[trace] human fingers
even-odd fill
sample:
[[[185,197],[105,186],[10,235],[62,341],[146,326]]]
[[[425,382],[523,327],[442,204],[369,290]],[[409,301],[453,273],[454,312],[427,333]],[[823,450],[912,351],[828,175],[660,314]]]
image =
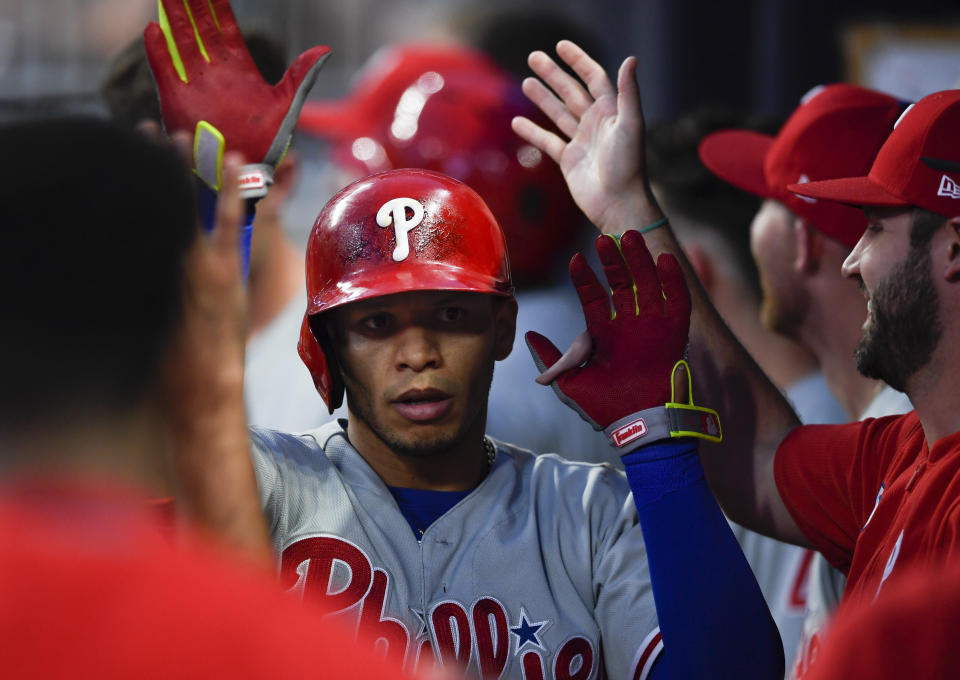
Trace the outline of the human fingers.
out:
[[[541,51],[536,51],[531,53],[528,59],[528,63],[532,70],[557,94],[576,117],[580,118],[593,103],[594,99],[590,95],[578,81],[560,67],[549,55]]]
[[[221,41],[220,26],[218,19],[211,5],[209,0],[186,0],[187,5],[201,50],[206,51]]]
[[[514,132],[523,139],[546,154],[559,165],[562,153],[566,147],[566,142],[557,135],[544,129],[526,117],[519,116],[512,118],[511,125]]]
[[[592,340],[588,332],[584,329],[574,340],[568,349],[535,379],[538,384],[548,385],[558,378],[562,373],[582,365],[587,361],[592,351]],[[530,331],[527,335],[528,346],[530,346],[530,335],[534,332]]]
[[[614,310],[617,315],[623,314],[631,316],[636,315],[636,305],[634,287],[634,283],[627,265],[615,239],[607,234],[596,238],[595,247],[603,268],[604,273],[611,291],[611,296]]]
[[[643,315],[654,314],[661,315],[663,308],[663,300],[660,281],[657,275],[657,269],[641,234],[632,230],[625,233],[621,239],[620,243],[625,261],[636,287],[636,297],[638,314]]]
[[[669,318],[689,319],[691,312],[691,299],[682,270],[675,256],[669,253],[661,253],[657,260],[657,271],[663,291],[665,312]]]
[[[522,89],[524,93],[566,136],[571,138],[576,134],[579,124],[579,119],[570,112],[569,108],[548,89],[540,80],[531,77],[523,80]]]
[[[178,70],[184,67],[187,80],[196,75],[186,72],[186,64],[199,64],[201,59],[205,61],[206,57],[194,31],[192,15],[187,5],[181,0],[158,0],[159,24],[164,34],[169,51],[174,64],[179,63]]]
[[[184,130],[175,130],[170,135],[170,141],[178,155],[187,167],[193,168],[193,138],[191,134]]]
[[[619,68],[617,80],[617,104],[618,116],[625,124],[643,124],[642,110],[639,90],[636,79],[637,59],[632,56],[626,58]]]
[[[610,81],[603,67],[598,63],[576,44],[568,40],[562,40],[557,45],[557,53],[574,71],[587,86],[589,93],[594,100],[603,96],[616,94]]]
[[[581,303],[588,331],[608,323],[611,317],[610,300],[605,288],[601,283],[584,257],[581,253],[576,253],[572,259],[569,267],[571,279]]]
[[[242,198],[239,180],[240,169],[243,164],[243,156],[238,153],[226,153],[222,165],[223,181],[217,200],[217,211],[211,236],[217,250],[222,253],[232,253],[236,255],[239,269],[238,237],[239,231],[243,226],[244,202]]]

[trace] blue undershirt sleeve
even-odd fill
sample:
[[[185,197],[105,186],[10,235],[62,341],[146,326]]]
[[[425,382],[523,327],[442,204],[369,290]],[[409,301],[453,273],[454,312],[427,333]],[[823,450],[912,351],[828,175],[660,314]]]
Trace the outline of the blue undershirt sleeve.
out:
[[[652,586],[664,648],[649,677],[655,680],[703,678],[783,678],[784,669],[783,647],[777,629],[748,564],[704,478],[695,439],[661,440],[624,455],[623,460],[638,512],[647,552]]]
[[[198,204],[201,221],[205,233],[210,233],[213,228],[215,219],[218,194],[203,182],[198,180]],[[244,220],[239,242],[242,269],[245,281],[249,273],[250,251],[255,213],[255,201],[247,199]]]

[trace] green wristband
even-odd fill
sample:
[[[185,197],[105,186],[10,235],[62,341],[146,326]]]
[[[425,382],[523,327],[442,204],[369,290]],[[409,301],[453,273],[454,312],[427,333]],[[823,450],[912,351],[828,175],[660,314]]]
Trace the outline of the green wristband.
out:
[[[641,235],[665,225],[668,221],[668,217],[664,217],[660,219],[647,226],[637,230]]]

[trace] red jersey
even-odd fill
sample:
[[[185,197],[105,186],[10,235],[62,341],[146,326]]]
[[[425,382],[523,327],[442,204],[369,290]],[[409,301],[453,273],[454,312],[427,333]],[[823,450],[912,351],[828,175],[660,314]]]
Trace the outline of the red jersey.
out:
[[[808,680],[846,680],[850,678],[869,678],[873,680],[899,680],[905,678],[960,678],[960,653],[957,648],[957,632],[960,628],[960,568],[952,564],[947,571],[941,573],[927,569],[911,570],[896,583],[884,588],[883,594],[874,605],[845,608],[833,625],[829,636],[807,676]]]
[[[778,447],[775,462],[775,479],[782,498],[801,530],[829,562],[849,576],[843,602],[872,601],[887,581],[912,565],[941,563],[960,552],[960,432],[943,438],[928,449],[920,422],[914,411],[907,414],[842,425],[796,427]]]
[[[6,489],[0,497],[0,637],[2,641],[4,677],[71,678],[77,677],[162,679],[177,678],[361,678],[365,680],[404,677],[397,668],[358,650],[354,642],[333,624],[320,621],[318,614],[280,592],[270,576],[245,569],[223,555],[192,544],[189,552],[171,544],[168,529],[159,524],[140,499],[121,493],[72,483],[67,485]]]

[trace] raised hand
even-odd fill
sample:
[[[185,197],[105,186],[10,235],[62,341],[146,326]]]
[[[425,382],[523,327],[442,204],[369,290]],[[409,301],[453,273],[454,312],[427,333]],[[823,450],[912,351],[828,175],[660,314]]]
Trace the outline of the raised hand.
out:
[[[608,235],[597,238],[596,248],[612,293],[608,294],[582,255],[577,254],[571,262],[570,274],[583,307],[591,349],[583,365],[570,367],[555,378],[553,385],[561,399],[573,408],[596,429],[607,429],[625,418],[654,407],[663,407],[672,400],[672,370],[682,358],[687,344],[691,310],[691,303],[682,271],[673,255],[662,254],[655,265],[639,233],[629,230],[619,242]],[[546,338],[532,331],[527,333],[527,342],[536,363],[542,371],[558,363],[561,352]]]
[[[548,155],[560,166],[575,201],[591,221],[605,233],[621,233],[631,227],[638,228],[654,222],[662,216],[649,189],[645,173],[643,143],[643,117],[635,77],[636,57],[628,57],[619,68],[616,90],[601,66],[571,41],[561,41],[557,46],[558,56],[580,77],[581,82],[568,74],[546,53],[537,50],[529,56],[529,65],[542,80],[527,78],[523,83],[523,91],[554,123],[563,135],[558,135],[523,117],[514,118],[513,128],[516,133]]]
[[[168,134],[182,129],[194,134],[194,170],[212,189],[219,190],[222,184],[222,159],[225,151],[239,151],[251,164],[244,167],[239,177],[244,198],[264,196],[273,180],[273,170],[285,154],[302,105],[329,50],[326,46],[314,47],[299,56],[275,87],[263,79],[248,52],[228,0],[159,0],[159,23],[151,22],[144,33],[147,56],[158,88],[163,122]]]

